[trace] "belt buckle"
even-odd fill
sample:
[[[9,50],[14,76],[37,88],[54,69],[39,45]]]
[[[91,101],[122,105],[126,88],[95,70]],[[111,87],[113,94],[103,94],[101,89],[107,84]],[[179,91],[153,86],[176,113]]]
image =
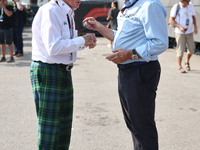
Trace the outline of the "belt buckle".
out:
[[[70,64],[66,66],[66,71],[70,71],[73,67],[73,63]]]

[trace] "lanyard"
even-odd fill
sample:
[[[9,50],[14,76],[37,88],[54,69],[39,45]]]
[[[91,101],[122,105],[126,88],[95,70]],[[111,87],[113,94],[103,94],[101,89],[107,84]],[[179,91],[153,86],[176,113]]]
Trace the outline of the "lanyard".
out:
[[[3,6],[1,9],[1,16],[0,17],[2,17],[4,12],[3,10]]]
[[[188,5],[187,7],[187,14],[185,11],[185,7],[183,10],[187,17],[188,20]],[[182,5],[183,7],[183,4]]]
[[[69,16],[67,13],[67,18],[70,32],[70,39],[72,39],[74,35],[73,30],[73,20],[71,18],[71,22]],[[72,25],[71,23],[72,21]]]
[[[70,20],[68,13],[67,15],[68,25],[69,26],[70,34],[70,39],[73,39],[74,34],[73,29],[73,19],[71,19],[72,23],[71,25]],[[69,53],[71,54],[71,60],[73,60],[73,53]],[[55,0],[55,1],[59,7],[60,7],[57,0]]]
[[[74,35],[73,30],[73,22],[72,18],[70,23],[70,20],[69,15],[67,13],[68,26],[69,26],[70,34],[70,39],[72,39]],[[58,1],[57,0],[54,2],[56,2],[59,7]],[[72,21],[72,25],[71,23]]]

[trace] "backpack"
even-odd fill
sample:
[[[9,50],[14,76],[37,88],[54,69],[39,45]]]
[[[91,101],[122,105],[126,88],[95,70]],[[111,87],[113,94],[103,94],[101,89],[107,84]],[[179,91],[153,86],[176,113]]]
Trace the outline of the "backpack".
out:
[[[176,13],[175,18],[175,20],[177,16],[180,9],[180,5],[181,4],[177,3]],[[171,24],[170,20],[168,24],[170,27],[176,28]]]
[[[16,28],[18,25],[18,17],[16,13],[16,12],[13,11],[12,20],[13,28]]]

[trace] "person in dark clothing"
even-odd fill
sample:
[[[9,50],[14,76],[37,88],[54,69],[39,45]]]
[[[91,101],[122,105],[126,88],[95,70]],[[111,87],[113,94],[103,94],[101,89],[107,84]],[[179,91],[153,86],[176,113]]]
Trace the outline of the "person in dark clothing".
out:
[[[2,56],[0,60],[0,62],[5,62],[6,60],[5,55],[6,47],[6,43],[9,47],[10,53],[10,59],[6,62],[8,63],[13,62],[15,61],[13,57],[13,46],[12,42],[13,38],[13,24],[12,19],[13,11],[13,7],[9,5],[8,4],[7,0],[1,0],[0,3],[1,10],[0,13],[0,40]]]
[[[19,3],[19,0],[13,0],[13,11],[16,13],[18,20],[17,26],[13,28],[13,35],[14,49],[14,53],[13,55],[18,57],[23,56],[23,39],[22,35],[24,26],[24,20],[23,15],[24,17],[23,13],[26,13],[22,10],[24,10],[23,6]]]
[[[111,3],[111,9],[109,10],[107,20],[109,20],[108,26],[107,27],[111,28],[109,29],[117,30],[117,17],[120,10],[118,8],[118,3],[119,2],[115,1]],[[112,44],[112,40],[108,46],[110,49],[112,45]]]
[[[120,10],[118,8],[118,3],[119,2],[115,1],[111,3],[111,9],[109,10],[107,20],[111,20],[109,21],[109,25],[110,29],[117,30],[117,16]]]

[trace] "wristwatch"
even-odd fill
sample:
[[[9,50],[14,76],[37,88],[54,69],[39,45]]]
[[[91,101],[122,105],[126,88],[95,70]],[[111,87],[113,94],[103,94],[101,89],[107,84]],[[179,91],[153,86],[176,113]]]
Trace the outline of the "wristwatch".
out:
[[[134,48],[132,51],[132,54],[133,52],[132,59],[136,60],[137,58],[138,60],[138,56]]]

